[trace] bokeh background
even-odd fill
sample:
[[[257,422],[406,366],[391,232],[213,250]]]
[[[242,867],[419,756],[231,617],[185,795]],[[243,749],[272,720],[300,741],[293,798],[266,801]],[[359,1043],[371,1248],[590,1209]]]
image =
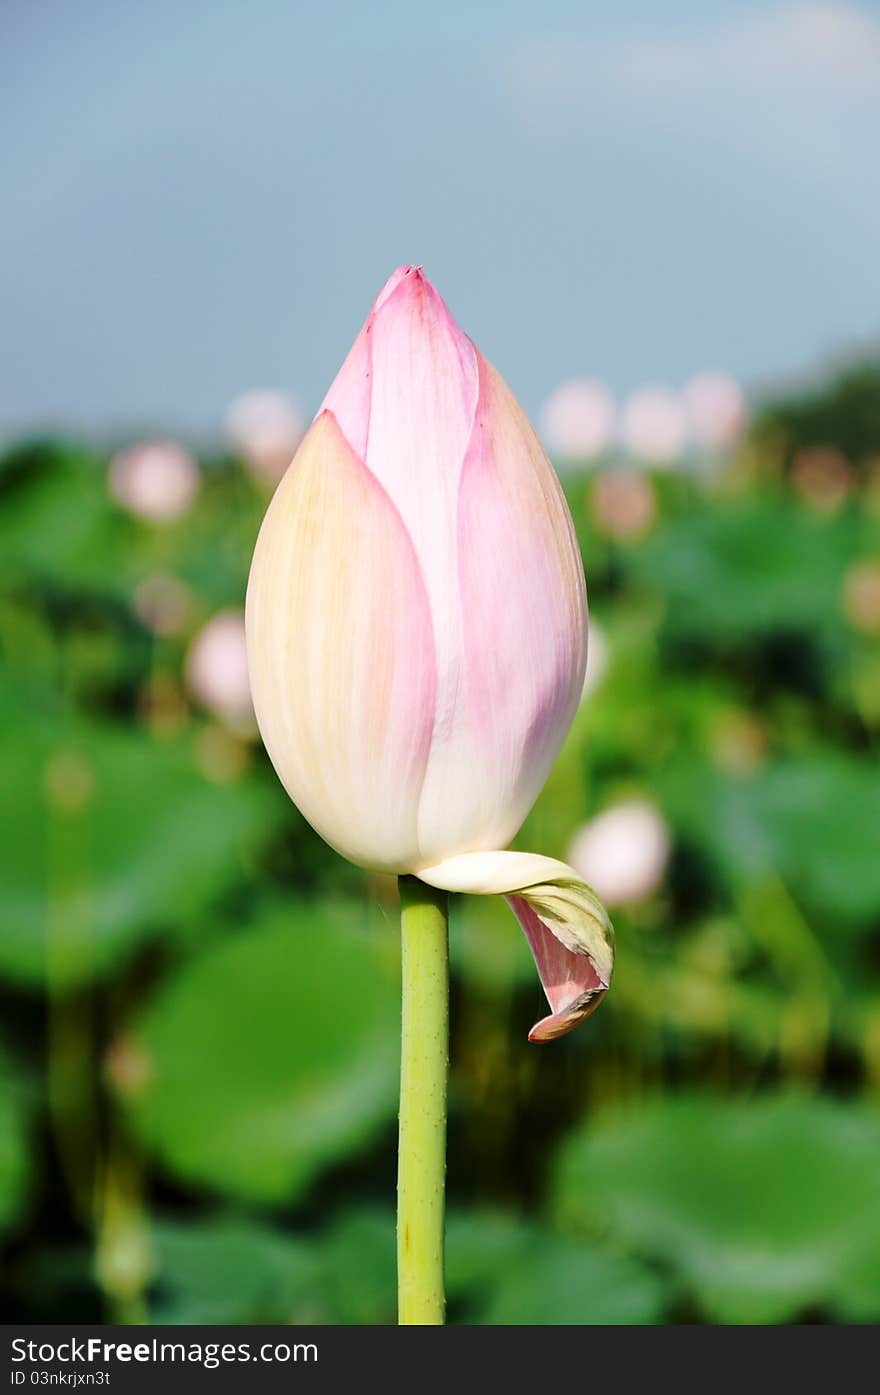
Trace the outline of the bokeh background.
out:
[[[350,868],[323,845],[281,793],[252,725],[241,615],[250,552],[271,491],[382,281],[399,261],[422,261],[457,315],[529,409],[559,467],[582,545],[592,610],[590,668],[571,736],[521,836],[522,846],[571,859],[611,905],[618,934],[617,976],[601,1010],[570,1038],[536,1049],[525,1034],[544,1009],[527,945],[505,905],[473,898],[454,905],[449,1254],[450,1320],[469,1323],[858,1322],[880,1319],[880,366],[876,237],[880,12],[868,3],[543,4],[416,5],[10,3],[0,16],[5,214],[0,230],[4,357],[0,396],[0,769],[0,1220],[7,1321],[393,1322],[399,960],[394,883]]]

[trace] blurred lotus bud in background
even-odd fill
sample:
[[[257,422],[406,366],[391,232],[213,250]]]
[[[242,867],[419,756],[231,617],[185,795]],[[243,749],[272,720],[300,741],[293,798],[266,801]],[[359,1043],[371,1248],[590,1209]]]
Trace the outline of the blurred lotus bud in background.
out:
[[[805,448],[797,452],[791,466],[791,478],[794,489],[802,501],[816,512],[828,515],[838,512],[850,495],[853,485],[853,473],[847,458],[839,448],[829,446]]]
[[[703,372],[690,379],[682,392],[691,433],[699,445],[714,451],[730,449],[742,434],[748,418],[747,406],[743,392],[734,378],[727,373]]]
[[[846,573],[843,589],[843,609],[846,617],[853,627],[869,634],[880,634],[880,560],[868,560],[853,564]]]
[[[274,488],[290,463],[305,432],[307,424],[304,415],[296,403],[285,393],[275,390],[252,390],[233,400],[226,414],[226,433],[235,450],[241,455],[252,474],[264,484]]]
[[[189,688],[200,702],[236,730],[249,732],[254,722],[248,671],[244,618],[242,612],[230,610],[216,613],[195,636],[186,657],[186,677]]]
[[[155,522],[169,522],[181,516],[193,503],[200,485],[199,467],[193,456],[181,446],[170,440],[136,445],[117,452],[110,465],[109,490],[114,499],[130,513]]]
[[[563,462],[586,461],[602,454],[611,443],[615,422],[615,404],[609,391],[601,382],[586,377],[565,382],[553,392],[546,402],[542,412],[542,433],[549,452]]]
[[[665,820],[656,807],[646,801],[634,800],[611,806],[584,825],[575,836],[570,847],[567,860],[608,906],[615,906],[644,899],[657,889],[663,878],[670,852],[670,834]]]
[[[683,399],[671,389],[661,386],[649,385],[638,390],[630,396],[623,409],[621,423],[621,439],[626,450],[634,458],[656,466],[665,466],[676,460],[682,453],[687,443],[688,423]]]
[[[157,573],[146,577],[138,584],[134,594],[133,607],[138,617],[147,628],[160,637],[168,637],[180,633],[185,627],[191,613],[193,598],[189,588],[179,579],[169,574]]]
[[[654,487],[649,479],[634,470],[614,468],[602,473],[594,482],[591,498],[593,519],[598,530],[608,536],[623,541],[632,541],[644,535],[655,522],[657,508]]]
[[[582,703],[589,699],[597,690],[605,677],[610,661],[609,643],[604,629],[595,619],[591,618],[589,628],[587,664],[581,698]]]

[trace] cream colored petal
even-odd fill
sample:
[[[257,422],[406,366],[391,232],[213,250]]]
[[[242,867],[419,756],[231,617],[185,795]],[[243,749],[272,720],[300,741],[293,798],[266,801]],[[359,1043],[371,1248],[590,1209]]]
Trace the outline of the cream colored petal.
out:
[[[384,489],[348,445],[331,412],[325,410],[313,424],[270,504],[257,542],[249,580],[246,616],[250,675],[256,716],[270,757],[292,799],[325,840],[354,863],[392,871],[408,871],[418,862],[417,811],[434,721],[436,671],[431,620],[425,587],[409,536]]]

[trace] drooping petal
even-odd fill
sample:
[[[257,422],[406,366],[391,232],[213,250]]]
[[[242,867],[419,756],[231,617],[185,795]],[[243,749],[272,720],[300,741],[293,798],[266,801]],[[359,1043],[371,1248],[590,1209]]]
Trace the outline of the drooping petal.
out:
[[[401,872],[418,862],[417,808],[434,722],[436,671],[429,602],[413,546],[387,493],[351,449],[331,412],[322,412],[312,426],[270,504],[257,542],[248,587],[246,622],[253,699],[261,733],[276,770],[296,804],[325,840],[354,863]]]
[[[609,986],[613,968],[613,930],[607,912],[592,891],[569,865],[554,859],[526,853],[499,851],[461,854],[416,873],[427,884],[453,892],[505,895],[527,936],[552,1013],[533,1026],[528,1039],[543,1043],[565,1034],[595,1010]]]
[[[546,1042],[566,1034],[597,1008],[609,985],[602,980],[593,958],[587,953],[571,951],[558,939],[525,896],[507,896],[507,900],[527,937],[552,1013],[535,1024],[529,1032],[529,1041]]]

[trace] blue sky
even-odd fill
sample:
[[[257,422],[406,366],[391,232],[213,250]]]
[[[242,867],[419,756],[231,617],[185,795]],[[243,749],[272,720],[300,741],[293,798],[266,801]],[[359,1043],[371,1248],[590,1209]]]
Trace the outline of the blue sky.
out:
[[[562,378],[587,372],[605,378],[619,395],[650,379],[676,384],[703,367],[725,369],[755,385],[807,370],[830,353],[877,336],[880,325],[880,8],[875,4],[694,0],[690,3],[407,3],[241,1],[6,0],[0,12],[0,149],[4,211],[0,224],[0,295],[5,364],[0,375],[0,429],[64,423],[91,428],[215,430],[229,398],[250,386],[283,386],[314,411],[381,283],[398,262],[422,262],[466,330],[494,360],[531,413]]]

